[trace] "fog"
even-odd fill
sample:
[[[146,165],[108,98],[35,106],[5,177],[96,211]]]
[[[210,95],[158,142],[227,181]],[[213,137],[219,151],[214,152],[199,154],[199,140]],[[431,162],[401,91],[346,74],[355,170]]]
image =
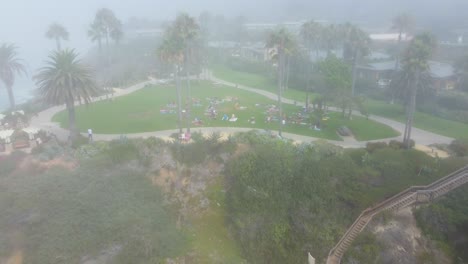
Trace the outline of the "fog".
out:
[[[154,0],[117,1],[113,0],[85,0],[77,1],[43,0],[39,1],[27,0],[19,0],[13,1],[1,0],[0,5],[2,12],[0,19],[0,42],[15,43],[19,48],[19,54],[24,60],[28,68],[28,76],[18,78],[14,87],[18,102],[22,102],[31,97],[31,92],[34,88],[31,77],[44,60],[49,52],[55,47],[54,42],[45,38],[44,34],[49,24],[57,21],[67,28],[70,34],[70,40],[62,44],[66,47],[75,48],[81,53],[85,53],[91,44],[86,35],[86,29],[92,20],[97,9],[104,7],[111,8],[124,23],[131,17],[139,17],[160,20],[167,20],[172,18],[179,12],[184,11],[196,16],[203,11],[234,17],[240,15],[245,16],[249,22],[286,21],[296,21],[306,19],[323,19],[342,22],[347,21],[363,22],[382,28],[388,26],[392,17],[401,12],[411,13],[423,25],[440,25],[441,22],[454,25],[459,24],[461,28],[468,24],[468,4],[466,0],[416,0],[412,1],[404,0],[389,1],[385,0],[338,0],[322,1],[300,0],[231,0],[227,1],[211,0],[174,0],[170,1]],[[0,89],[0,109],[7,107],[7,98],[5,89]]]

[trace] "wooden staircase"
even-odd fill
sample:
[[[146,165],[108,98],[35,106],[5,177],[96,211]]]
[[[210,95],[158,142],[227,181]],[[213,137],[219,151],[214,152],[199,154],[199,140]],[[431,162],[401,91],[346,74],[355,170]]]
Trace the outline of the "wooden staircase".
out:
[[[334,248],[330,250],[326,264],[339,264],[342,257],[354,240],[372,219],[376,215],[385,211],[394,211],[411,205],[417,203],[427,203],[431,202],[436,198],[445,194],[463,185],[468,182],[468,166],[466,166],[426,186],[413,186],[394,196],[382,202],[371,208],[364,210],[346,232]]]

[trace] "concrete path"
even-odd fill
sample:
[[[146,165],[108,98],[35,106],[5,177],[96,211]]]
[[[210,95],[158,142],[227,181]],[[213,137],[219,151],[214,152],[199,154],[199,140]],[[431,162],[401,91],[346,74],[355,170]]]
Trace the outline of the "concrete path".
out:
[[[419,144],[424,145],[428,145],[436,143],[441,143],[448,144],[454,139],[452,138],[440,135],[420,129],[413,127],[412,130],[412,138]],[[278,96],[275,94],[267,91],[233,83],[217,78],[213,76],[212,72],[207,72],[208,78],[215,82],[221,83],[221,84],[233,87],[258,94],[264,96],[273,100],[277,100]],[[376,141],[388,141],[394,139],[402,141],[405,128],[405,124],[386,118],[374,115],[370,115],[369,119],[389,126],[400,133],[400,136],[391,139],[381,140]],[[293,104],[296,102],[294,100],[283,98],[282,102],[286,104]],[[329,107],[329,110],[334,111],[342,111],[334,107]],[[305,106],[305,103],[299,102],[295,103],[300,106]],[[354,111],[353,115],[359,116],[363,116],[355,111]]]
[[[41,112],[31,120],[31,126],[46,130],[56,135],[58,139],[64,140],[68,139],[69,131],[60,127],[59,124],[51,121],[52,117],[57,113],[64,110],[66,106],[55,106]],[[412,136],[418,144],[424,145],[428,145],[436,143],[449,143],[454,139],[439,135],[419,129],[413,127]],[[263,90],[236,84],[219,79],[214,77],[210,71],[204,71],[203,77],[221,84],[250,92],[258,94],[273,100],[277,100],[277,95],[273,93]],[[208,127],[206,128],[192,128],[192,132],[200,132],[204,134],[210,134],[214,132],[231,134],[253,130],[252,128],[214,127]],[[393,138],[359,142],[353,139],[344,139],[344,141],[340,141],[326,140],[331,143],[345,147],[361,147],[365,146],[367,142],[374,142],[396,140],[402,140],[402,136]],[[168,130],[142,133],[128,134],[122,134],[129,138],[139,138],[156,137],[166,139],[172,134],[178,132],[178,129]],[[113,97],[117,97],[127,95],[143,88],[149,84],[156,84],[155,80],[151,80],[136,84],[126,89],[116,89]],[[378,116],[370,115],[369,119],[385,124],[391,127],[402,135],[404,130],[405,125],[399,122]],[[312,142],[318,140],[318,138],[311,137],[287,133],[283,133],[283,137],[299,142]],[[120,138],[123,135],[117,134],[94,134],[94,140],[104,140],[106,141]],[[295,104],[293,100],[283,98],[283,103],[290,104]],[[104,96],[93,99],[94,102],[108,99]],[[297,105],[304,106],[304,103],[296,102]],[[335,108],[329,108],[333,111],[339,111]],[[360,114],[356,113],[354,114],[360,116]]]

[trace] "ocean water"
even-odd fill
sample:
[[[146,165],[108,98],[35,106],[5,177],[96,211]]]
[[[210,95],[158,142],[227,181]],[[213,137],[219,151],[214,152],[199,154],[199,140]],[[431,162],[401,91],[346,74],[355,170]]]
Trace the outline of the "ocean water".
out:
[[[28,77],[22,77],[17,79],[13,87],[16,104],[20,104],[26,102],[32,98],[34,94],[35,85],[32,80]],[[9,103],[8,94],[3,84],[0,84],[0,112],[5,110],[9,108],[10,104]]]

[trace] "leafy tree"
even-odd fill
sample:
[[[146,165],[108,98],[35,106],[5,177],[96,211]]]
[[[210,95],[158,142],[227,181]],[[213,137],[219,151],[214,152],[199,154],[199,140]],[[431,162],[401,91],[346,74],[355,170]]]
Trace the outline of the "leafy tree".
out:
[[[273,57],[277,60],[278,88],[278,97],[279,117],[280,121],[281,121],[283,117],[282,108],[282,93],[285,86],[286,70],[286,57],[290,55],[295,48],[296,44],[294,38],[286,29],[282,28],[277,30],[270,33],[267,40],[266,47],[272,49],[275,53]],[[280,122],[279,127],[279,136],[281,136],[282,128],[282,123]]]
[[[407,119],[405,125],[404,142],[407,148],[410,148],[411,133],[416,105],[416,97],[422,74],[428,71],[429,68],[428,61],[432,55],[436,43],[434,37],[428,33],[423,33],[414,38],[407,49],[403,61],[403,71],[409,75],[408,89],[409,93],[408,102],[406,106]]]
[[[323,96],[327,98],[333,98],[337,105],[342,109],[342,114],[344,118],[345,116],[346,110],[349,109],[349,115],[350,117],[353,101],[351,92],[352,80],[351,72],[349,66],[339,59],[334,56],[330,56],[322,62],[320,62],[319,67],[321,72],[324,77],[326,86],[327,89],[324,92]]]
[[[24,65],[22,60],[18,58],[17,47],[12,44],[2,44],[0,47],[0,79],[4,84],[8,93],[9,98],[10,106],[13,110],[15,107],[15,100],[13,91],[13,87],[15,80],[15,74],[26,74],[26,69]]]
[[[50,25],[49,28],[46,33],[46,37],[49,39],[52,39],[56,41],[57,50],[61,50],[61,40],[68,40],[69,38],[69,34],[67,30],[60,24],[56,23],[54,23]]]
[[[59,105],[64,103],[68,112],[70,134],[69,140],[72,144],[76,139],[79,133],[76,126],[75,107],[75,101],[83,101],[87,104],[91,102],[91,98],[99,94],[99,91],[94,80],[92,71],[77,58],[78,54],[73,50],[66,49],[61,51],[54,52],[49,56],[49,60],[44,67],[40,69],[34,78],[38,87],[38,93],[42,100],[50,104]]]

